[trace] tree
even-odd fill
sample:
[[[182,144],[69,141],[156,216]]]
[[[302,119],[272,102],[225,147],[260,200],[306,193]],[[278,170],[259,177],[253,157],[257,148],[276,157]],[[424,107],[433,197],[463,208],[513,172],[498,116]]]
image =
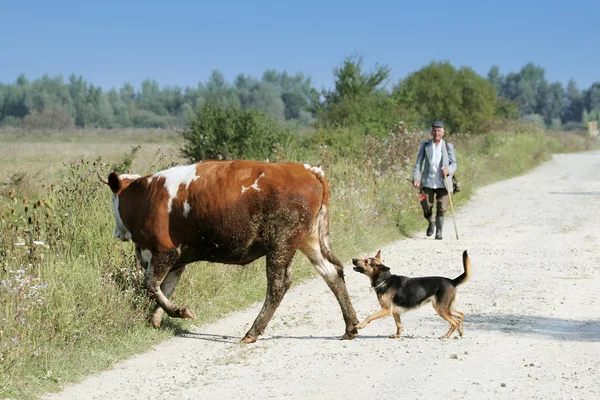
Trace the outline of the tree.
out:
[[[340,67],[334,68],[334,89],[322,91],[321,96],[325,99],[321,102],[315,102],[313,109],[318,118],[317,126],[348,127],[357,127],[362,128],[364,133],[379,136],[387,135],[391,127],[401,119],[407,120],[407,111],[397,104],[383,86],[389,76],[390,70],[386,65],[376,65],[373,71],[364,71],[363,57],[355,55],[346,58]]]
[[[563,112],[561,117],[563,122],[580,122],[581,118],[584,108],[584,102],[583,95],[577,87],[576,83],[572,78],[568,83],[566,91],[566,98],[565,103],[563,108]]]
[[[343,101],[359,99],[373,95],[388,78],[390,73],[390,70],[387,65],[376,65],[374,71],[368,72],[363,72],[363,56],[355,55],[346,58],[343,62],[341,67],[334,68],[334,90],[324,92],[325,102],[326,107],[334,104],[338,104]]]
[[[108,94],[108,101],[112,110],[113,118],[113,127],[118,128],[123,128],[130,127],[132,123],[128,113],[128,106],[116,89],[112,88]]]
[[[86,123],[86,110],[87,94],[88,90],[87,83],[82,76],[76,77],[73,73],[69,77],[69,93],[73,103],[75,121],[75,125],[80,127],[84,127]]]
[[[489,81],[475,73],[471,68],[463,67],[458,70],[448,62],[432,62],[432,63],[418,71],[411,74],[394,88],[393,93],[400,104],[414,107],[422,122],[430,122],[437,119],[443,120],[450,131],[470,131],[475,132],[482,131],[488,121],[496,118],[497,104],[497,98],[495,90]]]
[[[139,94],[139,106],[140,108],[151,112],[157,115],[166,115],[168,114],[167,110],[164,105],[161,98],[161,92],[158,84],[155,80],[145,79],[141,85],[141,90]]]
[[[585,104],[584,105],[586,109],[590,111],[600,107],[600,81],[594,82],[588,90],[586,90],[583,97],[584,97]]]
[[[493,65],[488,73],[488,80],[491,84],[496,90],[498,96],[502,95],[503,78],[500,74],[498,65]]]

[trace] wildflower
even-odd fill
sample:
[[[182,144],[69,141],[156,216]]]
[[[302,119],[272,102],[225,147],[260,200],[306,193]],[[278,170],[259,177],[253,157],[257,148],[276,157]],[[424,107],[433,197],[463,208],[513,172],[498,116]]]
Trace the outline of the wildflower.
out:
[[[11,338],[12,342],[17,343],[19,339],[18,336],[13,337],[12,340]]]

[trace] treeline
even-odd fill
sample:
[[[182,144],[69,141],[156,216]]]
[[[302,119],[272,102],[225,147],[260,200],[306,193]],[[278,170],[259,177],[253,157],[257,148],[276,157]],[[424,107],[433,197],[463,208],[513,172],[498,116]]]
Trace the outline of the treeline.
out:
[[[106,92],[72,73],[65,82],[62,75],[51,77],[47,76],[31,81],[21,74],[13,84],[0,84],[0,126],[22,126],[27,129],[46,128],[66,129],[72,127],[128,128],[132,127],[166,128],[172,126],[182,126],[193,118],[198,108],[207,102],[214,101],[223,106],[240,106],[261,109],[275,120],[296,120],[304,124],[311,124],[314,115],[308,110],[317,94],[314,90],[310,78],[300,73],[293,75],[273,70],[266,71],[260,80],[243,74],[238,75],[232,85],[226,82],[222,74],[216,69],[205,83],[199,83],[197,87],[160,86],[155,80],[145,79],[138,90],[127,82],[118,90],[114,88]]]
[[[565,88],[560,82],[551,83],[545,77],[544,69],[529,62],[520,71],[501,75],[498,66],[493,66],[486,77],[482,77],[468,67],[456,68],[447,62],[433,62],[389,87],[390,68],[378,65],[371,71],[365,71],[362,56],[347,57],[334,71],[334,85],[332,89],[319,92],[313,87],[310,77],[269,70],[259,79],[241,74],[231,83],[226,82],[222,74],[216,69],[205,83],[199,83],[197,87],[161,86],[155,80],[145,79],[138,90],[126,82],[120,89],[104,90],[72,74],[65,82],[62,74],[52,78],[47,75],[30,82],[23,74],[10,84],[0,84],[0,126],[19,126],[30,130],[44,128],[62,129],[96,127],[107,128],[187,126],[204,104],[213,103],[225,107],[258,108],[274,120],[326,127],[358,127],[370,134],[384,133],[400,121],[415,124],[423,124],[432,119],[443,119],[453,131],[485,131],[493,121],[500,119],[524,119],[542,122],[553,129],[585,129],[587,121],[600,120],[600,81],[593,83],[589,89],[580,90],[572,79]]]
[[[545,77],[545,69],[530,63],[522,68],[518,73],[509,73],[505,76],[501,75],[498,67],[493,65],[488,74],[488,79],[501,97],[514,101],[518,104],[521,115],[529,119],[541,118],[548,127],[567,129],[585,129],[588,121],[600,121],[600,81],[595,82],[586,90],[579,90],[574,80],[569,81],[566,88],[559,82],[550,83]]]

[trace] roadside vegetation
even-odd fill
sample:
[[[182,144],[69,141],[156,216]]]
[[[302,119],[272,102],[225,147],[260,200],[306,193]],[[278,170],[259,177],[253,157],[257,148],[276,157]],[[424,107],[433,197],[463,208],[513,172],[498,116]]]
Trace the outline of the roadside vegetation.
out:
[[[174,295],[177,302],[190,306],[198,316],[193,322],[166,318],[158,331],[147,326],[146,318],[151,306],[142,287],[143,275],[133,256],[133,244],[116,241],[112,236],[114,225],[110,192],[98,179],[97,172],[105,178],[111,169],[146,174],[180,163],[211,158],[243,158],[310,163],[322,166],[331,185],[331,233],[333,252],[346,263],[356,255],[424,229],[416,191],[409,182],[420,142],[428,138],[427,121],[443,119],[449,127],[446,139],[454,143],[457,153],[462,191],[453,197],[457,206],[466,202],[477,187],[524,173],[559,152],[597,149],[597,141],[578,131],[549,131],[543,121],[522,118],[518,104],[498,96],[493,83],[467,68],[457,69],[446,63],[428,65],[398,84],[391,92],[381,88],[389,72],[385,66],[364,72],[361,58],[350,58],[334,71],[335,87],[296,114],[310,119],[311,124],[295,124],[274,117],[264,110],[212,100],[200,103],[180,133],[167,130],[98,129],[94,130],[5,128],[0,131],[0,295],[0,398],[31,398],[77,380],[190,328],[213,320],[264,298],[266,283],[263,259],[245,267],[198,263],[190,265]],[[315,275],[305,257],[297,257],[294,266],[294,283]]]

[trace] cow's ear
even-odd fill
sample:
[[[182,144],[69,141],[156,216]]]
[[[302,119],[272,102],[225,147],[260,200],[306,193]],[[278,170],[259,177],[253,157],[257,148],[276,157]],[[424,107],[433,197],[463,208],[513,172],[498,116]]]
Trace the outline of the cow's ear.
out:
[[[111,189],[113,193],[117,193],[120,189],[121,188],[121,184],[118,173],[114,171],[109,174],[108,179],[108,184]]]

